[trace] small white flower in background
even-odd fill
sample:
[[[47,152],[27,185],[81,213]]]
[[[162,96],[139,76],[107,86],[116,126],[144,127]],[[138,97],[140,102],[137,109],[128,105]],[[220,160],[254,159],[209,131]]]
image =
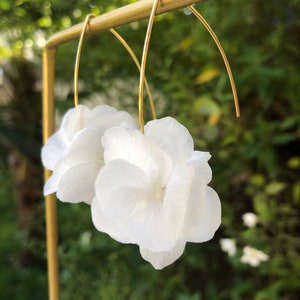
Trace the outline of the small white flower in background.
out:
[[[224,239],[220,239],[220,243],[222,251],[226,252],[230,257],[234,256],[236,252],[236,245],[235,240],[228,238],[222,238]]]
[[[138,130],[127,128],[121,126],[109,129],[105,133],[102,139],[104,150],[105,165],[100,172],[95,182],[96,195],[91,205],[93,223],[98,230],[106,233],[118,241],[124,243],[133,243],[139,245],[142,257],[149,262],[157,269],[161,269],[172,263],[182,255],[186,242],[204,242],[210,240],[221,223],[221,206],[219,198],[215,191],[206,185],[211,181],[212,172],[207,162],[211,155],[206,152],[194,151],[194,146],[192,138],[187,129],[170,116],[162,119],[150,121],[145,127],[145,134],[141,134]]]
[[[251,265],[252,267],[256,267],[260,265],[261,262],[264,262],[268,260],[269,258],[269,256],[262,251],[256,249],[248,246],[247,246],[243,248],[243,255],[241,258],[241,262],[247,264]]]
[[[118,111],[114,108],[107,105],[100,105],[91,110],[81,104],[70,110],[64,115],[60,129],[50,137],[42,149],[42,161],[44,166],[53,172],[52,176],[49,178],[44,187],[44,196],[56,192],[57,196],[61,201],[74,203],[83,202],[90,204],[95,194],[94,185],[97,176],[104,163],[103,158],[103,148],[101,143],[101,139],[106,129],[125,123],[130,127],[137,128],[134,119],[126,112],[122,111]]]
[[[258,221],[258,219],[257,215],[251,212],[249,212],[244,214],[243,213],[242,217],[244,225],[250,228],[251,228],[255,227]]]

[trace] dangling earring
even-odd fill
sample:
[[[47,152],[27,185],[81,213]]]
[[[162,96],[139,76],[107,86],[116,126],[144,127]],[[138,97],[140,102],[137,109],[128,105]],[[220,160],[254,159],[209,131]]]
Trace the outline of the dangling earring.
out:
[[[232,90],[234,100],[236,115],[238,117],[240,117],[240,113],[239,104],[237,93],[234,80],[230,66],[227,57],[219,40],[214,32],[210,26],[203,17],[194,7],[190,5],[188,8],[203,25],[207,30],[213,39],[217,46],[219,50],[227,70]]]
[[[96,16],[93,14],[88,14],[85,19],[78,45],[75,63],[74,72],[74,106],[76,107],[78,104],[78,82],[79,66],[80,58],[82,47],[84,35],[86,31],[88,25],[91,18],[93,18]],[[113,29],[108,30],[111,32],[124,47],[130,55],[137,67],[140,72],[141,70],[141,66],[133,50],[117,31]],[[156,113],[153,99],[148,82],[145,76],[144,75],[142,83],[145,83],[146,89],[149,97],[149,101],[151,109],[153,119],[156,119]]]
[[[146,64],[149,46],[154,20],[157,8],[160,0],[154,0],[151,12],[148,23],[147,31],[146,32],[144,44],[142,57],[141,64],[140,76],[139,87],[139,97],[138,104],[139,122],[140,130],[143,134],[144,132],[144,123],[143,102],[143,91],[144,87],[145,75]]]
[[[139,71],[141,72],[141,66],[135,54],[131,48],[127,43],[120,35],[116,30],[112,29],[110,29],[110,32],[119,40],[130,55],[135,63]],[[145,86],[148,94],[150,106],[151,107],[152,119],[156,119],[156,113],[153,99],[148,82],[145,75],[143,82],[145,83]]]
[[[77,51],[75,63],[74,74],[74,106],[76,107],[78,104],[78,80],[79,68],[80,58],[83,41],[84,35],[87,27],[91,18],[93,18],[96,16],[93,14],[88,14],[85,19],[84,23],[80,37],[78,46]]]

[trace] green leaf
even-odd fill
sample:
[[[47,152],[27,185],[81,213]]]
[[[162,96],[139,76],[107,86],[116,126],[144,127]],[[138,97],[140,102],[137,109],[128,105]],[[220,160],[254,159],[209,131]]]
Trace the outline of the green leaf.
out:
[[[52,24],[52,19],[50,17],[46,16],[44,17],[43,17],[39,19],[38,20],[37,22],[38,26],[45,28],[47,28],[51,26]]]
[[[212,68],[208,68],[210,69],[205,70],[197,76],[196,80],[196,84],[201,84],[212,80],[218,76],[219,76],[220,72],[218,69]]]
[[[267,222],[269,221],[271,217],[271,213],[269,208],[267,204],[267,200],[266,195],[262,193],[257,193],[259,194],[255,195],[254,200],[253,198],[255,212],[259,215],[261,221],[262,220],[263,222]]]
[[[294,184],[292,190],[293,200],[295,204],[299,204],[300,202],[300,182],[298,182]]]
[[[284,130],[285,130],[289,129],[297,124],[298,124],[299,120],[299,116],[292,116],[287,118],[280,124],[280,128]]]
[[[220,109],[218,105],[208,96],[203,96],[196,100],[194,106],[195,110],[197,110],[200,114],[205,115],[213,115],[211,114],[219,115],[220,113]]]
[[[291,157],[287,162],[287,166],[291,169],[299,169],[300,167],[300,157],[298,156],[293,156],[295,157]]]
[[[285,189],[286,185],[285,183],[281,182],[273,182],[269,184],[268,184],[265,189],[265,192],[269,195],[276,195],[280,193],[281,191]]]
[[[252,184],[258,187],[262,187],[265,183],[265,177],[261,174],[256,174],[252,176],[250,180]]]
[[[288,133],[284,134],[281,134],[277,136],[274,137],[273,142],[276,144],[285,144],[289,142],[294,140],[296,138],[294,134]]]

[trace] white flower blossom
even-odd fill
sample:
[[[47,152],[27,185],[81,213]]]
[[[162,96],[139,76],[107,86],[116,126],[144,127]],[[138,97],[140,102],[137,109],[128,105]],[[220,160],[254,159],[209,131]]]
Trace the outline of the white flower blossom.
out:
[[[262,251],[256,249],[248,246],[247,246],[243,248],[243,254],[241,258],[241,262],[247,264],[248,264],[253,267],[255,267],[259,266],[261,262],[264,262],[268,260],[269,258],[269,256]]]
[[[251,228],[255,227],[258,221],[258,219],[257,215],[251,212],[249,212],[244,214],[243,213],[242,217],[244,225],[250,228]]]
[[[226,238],[222,238],[224,239],[220,239],[220,243],[222,251],[226,252],[230,257],[234,256],[236,252],[236,244],[234,239]]]
[[[42,161],[45,167],[54,172],[44,186],[44,196],[56,192],[57,196],[61,201],[74,203],[83,202],[90,204],[95,194],[94,184],[97,176],[104,163],[103,156],[103,148],[101,143],[101,139],[106,129],[125,123],[133,128],[137,127],[131,116],[127,113],[122,111],[118,111],[114,108],[107,105],[101,105],[91,109],[83,105],[79,105],[74,108],[69,110],[64,117],[60,129],[50,137],[42,149]]]
[[[105,163],[96,180],[95,186],[96,194],[91,206],[93,223],[98,230],[106,233],[118,241],[124,243],[133,243],[139,245],[141,255],[157,269],[161,269],[170,264],[180,257],[184,250],[186,242],[204,242],[210,240],[221,223],[221,206],[219,198],[215,191],[206,185],[211,181],[211,170],[207,162],[211,155],[206,152],[194,151],[194,146],[192,138],[187,129],[170,116],[162,119],[150,121],[145,127],[145,135],[136,130],[122,127],[107,129],[102,139]]]

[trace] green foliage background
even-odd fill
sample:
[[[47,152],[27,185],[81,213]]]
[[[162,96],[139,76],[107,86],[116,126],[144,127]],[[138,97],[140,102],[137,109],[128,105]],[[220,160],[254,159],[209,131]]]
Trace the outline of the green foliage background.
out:
[[[195,141],[195,148],[212,153],[210,162],[213,172],[212,185],[220,197],[223,209],[222,225],[212,241],[202,244],[188,244],[183,256],[171,266],[162,271],[156,271],[140,258],[137,246],[121,245],[95,230],[92,225],[88,206],[59,203],[60,261],[61,299],[174,299],[182,300],[211,299],[298,299],[300,274],[299,245],[300,162],[300,107],[299,92],[300,64],[300,25],[298,0],[251,1],[233,0],[214,1],[210,0],[196,5],[220,39],[230,61],[239,95],[241,108],[241,118],[235,119],[231,90],[223,62],[210,36],[192,15],[187,15],[181,10],[156,17],[147,65],[147,76],[154,94],[159,116],[172,115],[189,129]],[[36,43],[36,31],[48,35],[82,21],[88,12],[99,14],[131,2],[127,0],[100,1],[92,0],[71,1],[1,0],[0,5],[0,63],[24,60],[24,53],[27,48],[33,49],[34,57],[31,67],[39,74],[41,67],[41,50]],[[47,281],[44,239],[33,244],[24,231],[18,229],[11,176],[4,164],[0,173],[1,224],[0,229],[0,299],[45,299],[47,295]],[[93,98],[96,92],[105,102],[136,113],[138,73],[129,56],[109,32],[86,37],[80,65],[81,101]],[[77,41],[60,48],[57,58],[57,106],[60,112],[73,105],[72,81]],[[137,24],[126,25],[118,29],[140,58],[147,21],[142,21]],[[269,254],[269,260],[256,268],[241,263],[242,248],[248,244]],[[14,119],[16,132],[23,136],[22,143],[17,143],[5,126],[6,119],[0,114],[1,135],[5,136],[11,144],[21,149],[32,139],[31,131],[21,131],[22,119]],[[34,249],[41,261],[28,266],[18,264],[18,253],[25,248]],[[239,249],[232,259],[220,250],[219,238],[234,238]],[[260,223],[254,228],[246,228],[242,222],[242,215],[250,211],[258,215]],[[0,143],[1,153],[8,151],[5,143]],[[40,151],[34,146],[31,155],[36,155]],[[149,109],[145,109],[146,118],[150,119]],[[43,226],[33,220],[31,226]],[[2,105],[0,111],[7,109]]]

